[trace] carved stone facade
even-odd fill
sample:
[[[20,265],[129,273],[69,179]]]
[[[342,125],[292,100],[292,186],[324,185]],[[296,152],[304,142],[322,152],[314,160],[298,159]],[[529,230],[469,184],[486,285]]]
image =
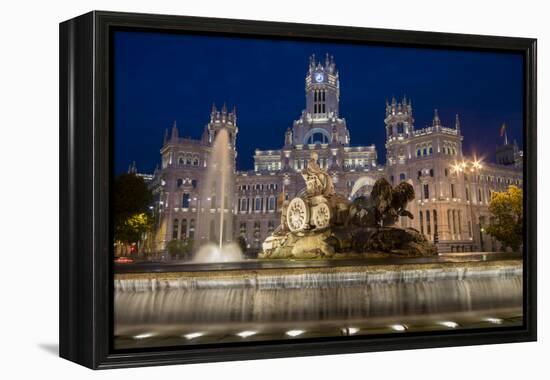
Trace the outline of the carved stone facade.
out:
[[[336,193],[347,195],[349,199],[368,192],[376,179],[384,177],[393,185],[407,180],[415,189],[416,199],[408,206],[415,219],[402,218],[400,226],[417,228],[430,241],[437,241],[440,252],[451,251],[493,250],[499,247],[482,229],[489,221],[488,205],[491,191],[502,191],[512,184],[522,186],[522,152],[515,146],[504,149],[512,159],[496,164],[478,161],[475,157],[465,157],[462,152],[463,139],[458,114],[453,127],[445,126],[435,109],[432,125],[416,129],[411,99],[392,100],[386,104],[385,126],[386,130],[386,166],[378,165],[376,146],[351,146],[351,136],[345,120],[339,113],[340,81],[334,58],[327,55],[324,62],[318,62],[312,55],[305,80],[306,105],[300,116],[285,133],[282,147],[271,150],[255,150],[253,170],[235,170],[234,191],[224,212],[231,217],[231,232],[227,234],[227,241],[242,235],[251,249],[259,250],[263,241],[280,223],[282,198],[288,200],[298,195],[306,187],[301,172],[306,168],[312,153],[317,153],[319,166],[328,172],[332,179]],[[180,138],[175,124],[170,136],[167,132],[161,152],[162,167],[156,170],[151,184],[157,199],[158,224],[157,247],[161,251],[169,240],[189,237],[195,240],[209,240],[210,231],[198,231],[200,210],[216,213],[223,212],[207,199],[201,199],[201,189],[215,132],[218,128],[227,128],[231,137],[233,163],[237,154],[235,147],[237,132],[236,111],[228,112],[225,107],[220,111],[213,107],[210,120],[200,140]]]

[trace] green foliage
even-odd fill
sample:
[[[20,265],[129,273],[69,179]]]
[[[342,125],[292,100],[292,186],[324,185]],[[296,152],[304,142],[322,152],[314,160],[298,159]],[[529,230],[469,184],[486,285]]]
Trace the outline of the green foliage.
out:
[[[490,225],[486,227],[486,231],[503,245],[504,248],[510,247],[514,251],[519,250],[523,239],[523,193],[521,189],[512,185],[504,192],[493,192],[489,206],[489,210],[492,215]]]
[[[122,221],[117,225],[115,227],[115,239],[124,243],[129,244],[134,243],[140,240],[142,235],[143,234],[151,229],[152,225],[152,217],[145,213],[141,213],[133,215]]]
[[[184,240],[172,240],[167,243],[167,249],[168,253],[172,256],[178,256],[182,259],[190,258],[191,254],[193,245],[193,241],[190,239],[186,239]]]
[[[149,213],[149,207],[152,203],[152,194],[142,178],[132,174],[124,174],[117,177],[114,182],[114,187],[112,203],[115,240],[128,244],[134,243],[140,240],[142,234],[152,228],[153,222],[152,218]]]

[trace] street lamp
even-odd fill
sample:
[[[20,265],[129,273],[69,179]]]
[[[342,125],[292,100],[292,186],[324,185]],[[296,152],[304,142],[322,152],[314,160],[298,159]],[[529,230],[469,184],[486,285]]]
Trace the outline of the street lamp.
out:
[[[483,253],[484,249],[484,245],[483,238],[484,229],[480,222],[479,226],[480,242],[480,249]]]
[[[463,161],[459,163],[455,161],[451,166],[451,169],[456,173],[465,172],[469,171],[475,174],[483,168],[482,161],[479,159],[475,158],[470,161]],[[473,224],[474,218],[473,203],[471,198],[474,192],[469,192],[470,194],[469,198],[470,210],[470,222],[473,229],[474,222]],[[483,235],[484,230],[480,222],[479,226],[480,230],[480,250],[484,252]],[[466,176],[465,174],[464,183],[467,187],[466,180]],[[476,176],[476,183],[477,181],[477,174]]]

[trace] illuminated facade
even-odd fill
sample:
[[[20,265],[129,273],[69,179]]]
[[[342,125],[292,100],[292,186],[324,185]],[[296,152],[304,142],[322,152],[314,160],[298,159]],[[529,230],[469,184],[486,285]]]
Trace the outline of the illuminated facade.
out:
[[[411,220],[403,218],[400,222],[404,227],[412,227],[422,232],[429,240],[437,242],[440,252],[455,251],[496,250],[499,246],[482,230],[489,220],[488,205],[492,191],[502,191],[512,184],[522,186],[522,153],[515,144],[507,144],[498,148],[496,164],[481,162],[474,157],[465,157],[462,152],[463,138],[458,114],[453,127],[445,126],[435,110],[432,125],[422,128],[415,128],[412,104],[409,99],[392,100],[386,104],[385,126],[386,130],[386,164],[379,166],[376,146],[352,146],[350,132],[339,111],[340,81],[334,58],[327,55],[323,63],[311,57],[305,80],[306,105],[300,116],[281,138],[282,146],[271,150],[255,150],[253,171],[234,170],[234,190],[224,211],[208,201],[201,189],[216,128],[227,128],[231,137],[232,163],[237,153],[235,147],[238,129],[236,111],[228,112],[225,106],[219,111],[213,106],[210,121],[200,140],[182,139],[175,124],[171,136],[167,134],[161,151],[162,167],[157,170],[151,183],[158,203],[159,223],[157,237],[158,249],[162,250],[170,239],[212,240],[211,231],[200,231],[198,219],[204,212],[216,214],[222,212],[228,215],[231,225],[226,242],[242,235],[251,249],[259,249],[263,241],[279,224],[280,216],[277,199],[283,190],[287,199],[295,196],[305,185],[300,174],[313,151],[319,155],[319,165],[331,174],[337,193],[345,194],[351,199],[369,191],[375,180],[384,176],[393,185],[407,180],[414,186],[416,198],[408,207],[415,218]]]

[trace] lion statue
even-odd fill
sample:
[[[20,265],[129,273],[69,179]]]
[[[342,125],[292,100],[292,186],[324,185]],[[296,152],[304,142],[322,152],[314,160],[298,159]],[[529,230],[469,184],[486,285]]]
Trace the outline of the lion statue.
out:
[[[382,178],[376,181],[368,198],[363,196],[355,199],[350,206],[350,219],[354,224],[362,226],[377,226],[381,225],[388,226],[395,224],[400,216],[405,216],[413,219],[413,215],[406,209],[408,203],[413,200],[415,196],[414,189],[410,183],[403,182],[393,188],[386,179]]]

